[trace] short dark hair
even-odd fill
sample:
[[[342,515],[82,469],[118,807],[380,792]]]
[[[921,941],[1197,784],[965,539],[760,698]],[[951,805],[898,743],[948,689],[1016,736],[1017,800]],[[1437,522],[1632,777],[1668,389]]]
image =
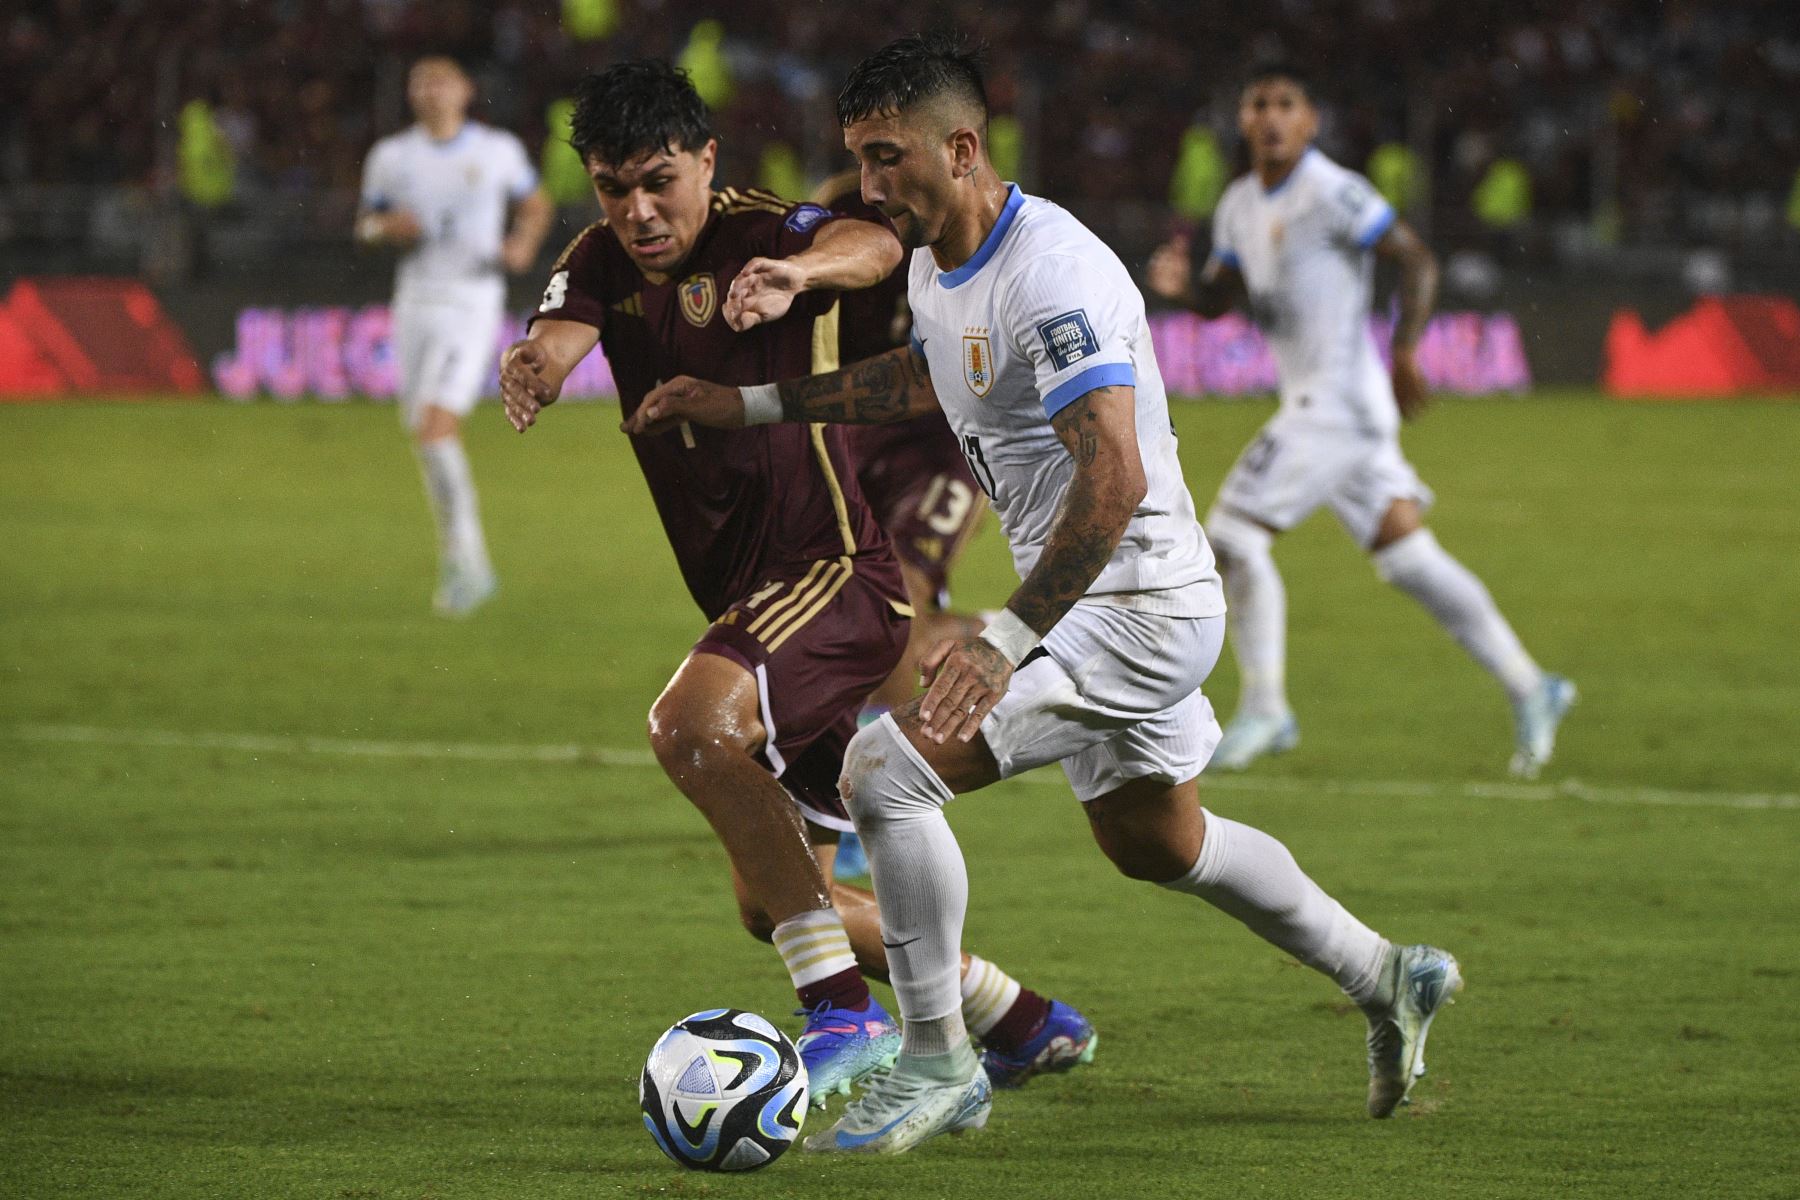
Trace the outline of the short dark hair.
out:
[[[1254,64],[1243,77],[1242,90],[1247,90],[1255,84],[1278,80],[1289,82],[1298,88],[1310,103],[1317,103],[1311,74],[1307,69],[1290,60],[1267,60]]]
[[[714,137],[707,108],[685,71],[655,58],[624,61],[583,77],[576,87],[569,142],[585,164],[591,158],[610,165],[622,164],[640,156],[666,150],[700,150]]]
[[[837,97],[837,113],[842,126],[874,116],[894,115],[939,95],[951,94],[977,107],[985,119],[989,109],[983,75],[985,47],[954,31],[910,35],[891,43],[855,66]]]

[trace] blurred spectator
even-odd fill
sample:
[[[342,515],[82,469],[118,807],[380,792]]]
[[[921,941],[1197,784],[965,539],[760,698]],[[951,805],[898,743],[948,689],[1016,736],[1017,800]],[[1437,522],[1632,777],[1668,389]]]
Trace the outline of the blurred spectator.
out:
[[[1170,205],[1177,215],[1197,226],[1210,217],[1229,180],[1229,168],[1211,128],[1196,124],[1183,133],[1170,187]]]
[[[563,97],[552,102],[546,109],[547,136],[543,145],[540,162],[541,184],[553,203],[559,207],[590,204],[593,200],[592,184],[586,168],[569,142],[570,118],[575,104],[571,98]]]
[[[482,87],[476,115],[545,144],[538,116],[584,72],[624,56],[657,55],[683,60],[719,111],[723,177],[754,175],[768,143],[791,145],[809,182],[846,164],[830,101],[849,66],[885,41],[945,14],[993,47],[989,84],[996,113],[993,148],[1029,186],[1062,202],[1132,257],[1162,238],[1169,200],[1185,212],[1207,209],[1215,154],[1226,176],[1241,159],[1235,131],[1236,82],[1254,58],[1288,57],[1314,69],[1324,113],[1321,147],[1343,162],[1366,163],[1380,186],[1430,196],[1433,237],[1448,250],[1487,243],[1476,191],[1516,193],[1514,166],[1493,170],[1501,146],[1529,179],[1533,230],[1592,230],[1592,241],[1765,252],[1770,238],[1800,239],[1790,219],[1800,147],[1800,31],[1792,0],[1462,0],[1300,0],[1225,8],[1143,0],[1024,0],[926,9],[804,0],[188,0],[39,0],[0,15],[0,175],[10,187],[68,184],[175,188],[179,175],[177,123],[184,103],[200,99],[235,156],[238,191],[290,196],[289,220],[336,230],[344,214],[319,196],[354,189],[356,165],[377,136],[405,125],[400,83],[407,61],[426,50],[462,56]]]

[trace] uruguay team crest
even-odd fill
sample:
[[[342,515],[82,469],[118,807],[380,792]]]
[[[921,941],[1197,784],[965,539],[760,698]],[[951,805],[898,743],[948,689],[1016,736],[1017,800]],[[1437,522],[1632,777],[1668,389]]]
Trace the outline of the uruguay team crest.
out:
[[[713,317],[717,303],[715,278],[709,273],[702,273],[690,277],[681,283],[677,289],[679,305],[682,314],[689,323],[697,327],[705,327]]]
[[[964,335],[963,340],[963,364],[966,384],[977,397],[985,397],[991,388],[993,380],[992,355],[988,336]]]

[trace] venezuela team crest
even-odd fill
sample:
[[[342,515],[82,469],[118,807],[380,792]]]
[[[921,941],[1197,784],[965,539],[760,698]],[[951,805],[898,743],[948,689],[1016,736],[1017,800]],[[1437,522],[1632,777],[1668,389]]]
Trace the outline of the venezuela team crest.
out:
[[[677,290],[679,305],[683,317],[691,324],[697,327],[705,327],[713,317],[717,304],[717,291],[714,278],[709,272],[691,276],[680,284]]]
[[[974,336],[964,335],[963,340],[963,364],[966,382],[971,391],[978,397],[985,397],[991,388],[993,380],[993,368],[990,344],[987,336]]]

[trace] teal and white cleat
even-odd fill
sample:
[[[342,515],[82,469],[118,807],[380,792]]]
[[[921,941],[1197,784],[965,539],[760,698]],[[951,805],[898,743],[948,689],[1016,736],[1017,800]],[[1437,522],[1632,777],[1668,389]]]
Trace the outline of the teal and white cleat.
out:
[[[1510,763],[1510,774],[1521,779],[1534,779],[1552,757],[1558,726],[1579,698],[1573,681],[1561,676],[1546,673],[1535,692],[1514,705],[1516,748]]]
[[[956,1134],[985,1126],[993,1104],[990,1081],[967,1046],[967,1077],[945,1082],[909,1072],[903,1059],[893,1071],[875,1078],[861,1096],[851,1102],[835,1125],[804,1140],[808,1151],[877,1154],[899,1154],[938,1134]]]
[[[1287,752],[1299,744],[1299,732],[1296,720],[1291,712],[1277,716],[1240,713],[1230,722],[1205,769],[1211,771],[1243,771],[1256,759],[1267,754]]]
[[[1389,1117],[1398,1105],[1405,1103],[1415,1080],[1423,1074],[1423,1053],[1430,1025],[1439,1008],[1450,1003],[1464,985],[1457,960],[1447,952],[1424,944],[1395,948],[1395,995],[1390,1006],[1368,1013],[1367,1051],[1370,1076],[1367,1112],[1376,1119]]]
[[[433,608],[438,615],[453,618],[467,617],[497,593],[498,581],[492,570],[473,570],[461,568],[447,568],[442,574],[440,584],[433,598]]]
[[[811,1105],[822,1109],[833,1095],[848,1095],[853,1085],[894,1063],[902,1045],[899,1028],[885,1008],[871,998],[864,1009],[834,1008],[825,1003],[810,1011],[802,1010],[808,1021],[796,1044],[808,1073]]]

